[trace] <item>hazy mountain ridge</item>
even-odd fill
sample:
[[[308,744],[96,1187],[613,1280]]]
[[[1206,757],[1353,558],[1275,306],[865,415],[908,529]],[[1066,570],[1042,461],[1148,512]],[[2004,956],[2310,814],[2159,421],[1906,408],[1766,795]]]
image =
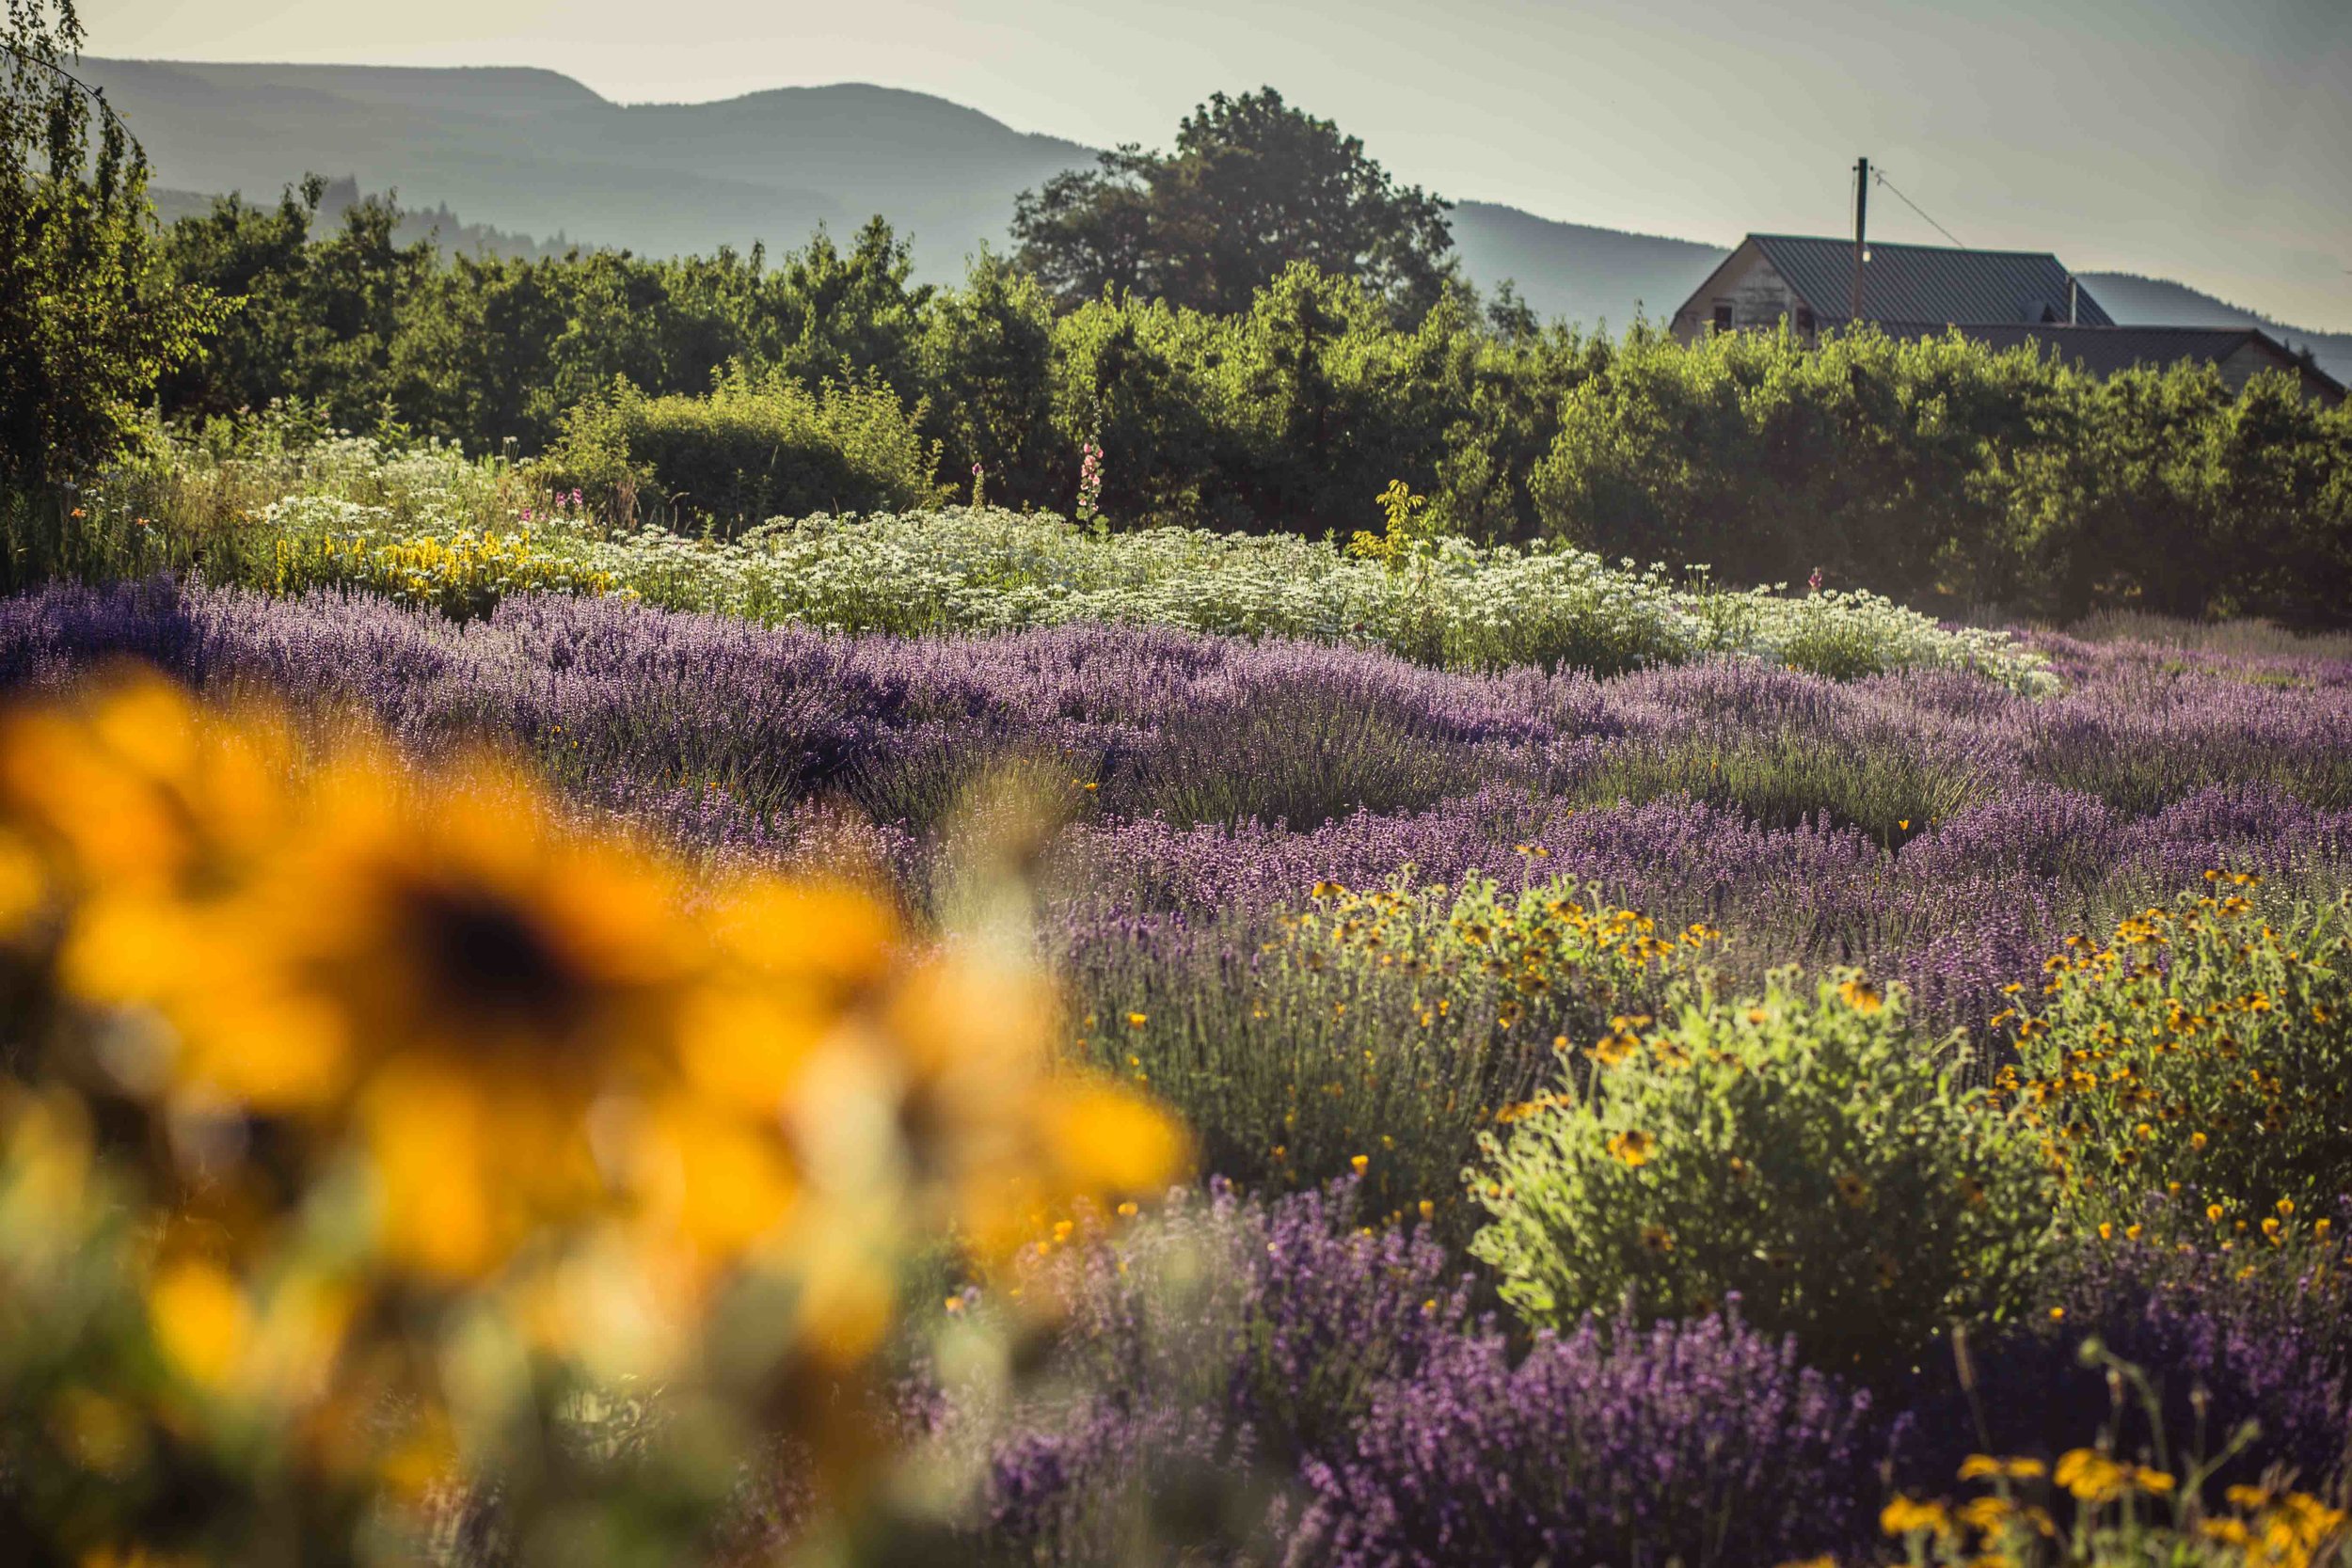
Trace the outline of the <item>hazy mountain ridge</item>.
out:
[[[354,175],[364,190],[396,189],[406,203],[434,204],[446,245],[505,254],[548,254],[555,245],[526,237],[562,233],[649,255],[799,244],[821,222],[842,235],[879,212],[914,241],[917,274],[945,281],[983,244],[1004,249],[1016,195],[1094,157],[1083,144],[1025,132],[934,95],[862,84],[777,88],[708,103],[616,103],[562,73],[531,68],[425,68],[161,62],[90,58],[82,67],[146,143],[159,186],[178,192],[237,191],[264,201],[307,171]],[[1466,272],[1484,288],[1509,277],[1537,312],[1594,325],[1668,317],[1726,253],[1720,245],[1545,219],[1502,204],[1460,199],[1452,216]],[[2352,336],[2289,327],[2178,283],[2119,273],[2085,273],[2084,280],[2118,320],[2155,325],[2256,325],[2313,353],[2338,379],[2352,380]]]

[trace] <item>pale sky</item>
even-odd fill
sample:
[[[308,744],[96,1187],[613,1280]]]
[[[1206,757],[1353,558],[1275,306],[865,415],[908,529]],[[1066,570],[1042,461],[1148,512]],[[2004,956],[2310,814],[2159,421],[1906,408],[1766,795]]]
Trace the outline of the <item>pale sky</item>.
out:
[[[2311,330],[2352,331],[2352,0],[1943,0],[1868,5],[1847,0],[861,0],[825,6],[800,0],[80,0],[92,55],[183,59],[550,67],[617,101],[707,101],[766,87],[860,81],[935,92],[1014,125],[1095,145],[1169,143],[1178,119],[1210,92],[1269,86],[1358,136],[1394,175],[1449,197],[1503,201],[1547,217],[1726,244],[1754,231],[1845,232],[1852,159],[1867,152],[1903,191],[1969,246],[2055,250],[2071,267],[2167,276]],[[1883,189],[1872,198],[1872,231],[1888,241],[1944,242]]]

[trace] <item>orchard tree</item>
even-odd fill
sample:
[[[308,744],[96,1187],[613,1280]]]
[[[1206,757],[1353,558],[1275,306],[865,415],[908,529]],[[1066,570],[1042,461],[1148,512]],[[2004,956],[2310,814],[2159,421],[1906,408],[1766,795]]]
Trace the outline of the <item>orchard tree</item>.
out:
[[[1235,98],[1216,94],[1182,121],[1173,153],[1148,152],[1132,144],[1099,155],[1095,169],[1066,171],[1019,198],[1013,224],[1019,262],[1035,273],[1064,308],[1073,308],[1110,290],[1226,315],[1247,312],[1254,296],[1294,261],[1308,261],[1323,274],[1355,280],[1404,320],[1418,320],[1456,278],[1447,203],[1414,187],[1402,187],[1333,123],[1288,105],[1273,88]]]
[[[183,360],[226,311],[209,291],[170,284],[160,262],[154,222],[145,196],[147,166],[142,150],[103,96],[72,75],[84,36],[72,0],[9,0],[0,27],[0,487],[25,490],[84,476],[121,450],[161,375]]]

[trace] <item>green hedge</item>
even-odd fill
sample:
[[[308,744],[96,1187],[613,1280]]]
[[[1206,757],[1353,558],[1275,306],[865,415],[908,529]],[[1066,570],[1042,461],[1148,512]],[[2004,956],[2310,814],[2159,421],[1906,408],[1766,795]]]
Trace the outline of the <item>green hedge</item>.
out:
[[[695,518],[711,521],[729,535],[764,518],[824,512],[890,511],[934,502],[944,494],[930,477],[938,463],[937,443],[926,443],[917,429],[922,409],[908,410],[889,388],[861,381],[821,383],[814,391],[778,374],[756,374],[736,365],[719,375],[708,396],[647,396],[624,380],[571,410],[537,475],[550,490],[581,489],[596,510],[618,520]]]

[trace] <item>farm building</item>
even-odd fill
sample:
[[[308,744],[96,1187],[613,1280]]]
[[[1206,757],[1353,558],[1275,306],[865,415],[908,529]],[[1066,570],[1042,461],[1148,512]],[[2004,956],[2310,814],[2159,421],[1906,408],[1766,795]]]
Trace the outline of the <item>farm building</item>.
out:
[[[2257,328],[2120,325],[2053,254],[1987,251],[1874,242],[1867,245],[1858,292],[1852,241],[1825,237],[1750,234],[1708,277],[1672,317],[1672,334],[1686,342],[1710,330],[1773,329],[1785,317],[1802,337],[1850,324],[1858,318],[1899,337],[1939,335],[1953,327],[2001,349],[2032,342],[2097,374],[2192,360],[2213,363],[2234,389],[2264,370],[2283,369],[2298,374],[2305,395],[2333,404],[2344,398],[2344,388],[2312,364]]]

